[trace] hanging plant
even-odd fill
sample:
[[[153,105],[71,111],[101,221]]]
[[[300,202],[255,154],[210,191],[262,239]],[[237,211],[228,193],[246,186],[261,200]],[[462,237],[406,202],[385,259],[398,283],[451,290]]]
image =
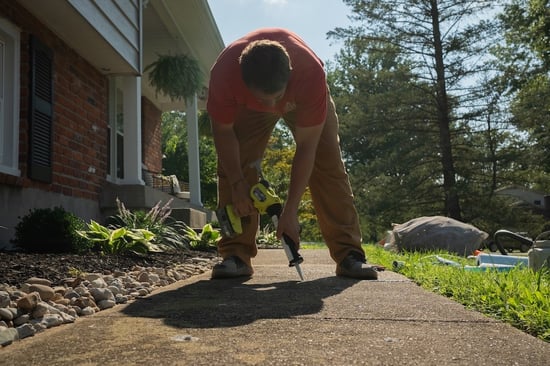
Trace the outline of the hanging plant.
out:
[[[173,101],[177,100],[188,99],[201,90],[202,86],[203,76],[198,63],[195,59],[183,54],[176,55],[158,55],[158,60],[145,67],[144,72],[149,72],[149,79],[150,85],[154,87],[156,95],[161,93],[167,96]]]

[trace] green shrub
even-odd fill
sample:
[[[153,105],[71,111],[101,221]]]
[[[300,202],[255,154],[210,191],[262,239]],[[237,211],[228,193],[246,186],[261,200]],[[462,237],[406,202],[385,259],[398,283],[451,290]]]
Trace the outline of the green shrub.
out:
[[[121,254],[131,252],[142,254],[146,254],[150,251],[155,251],[158,249],[150,242],[154,237],[153,233],[147,230],[143,229],[124,228],[124,227],[113,229],[103,226],[92,220],[88,225],[88,230],[78,230],[77,234],[95,244],[94,248],[105,254]]]
[[[22,217],[15,228],[15,237],[11,242],[18,248],[26,252],[39,253],[76,253],[85,251],[90,248],[90,243],[75,232],[85,227],[84,221],[61,207],[55,207],[30,210],[29,214]]]

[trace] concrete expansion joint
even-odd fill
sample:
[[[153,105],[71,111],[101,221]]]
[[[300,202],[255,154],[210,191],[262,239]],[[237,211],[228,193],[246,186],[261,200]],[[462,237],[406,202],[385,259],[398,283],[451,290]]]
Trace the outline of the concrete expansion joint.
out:
[[[481,319],[472,320],[446,319],[428,319],[406,318],[402,318],[374,317],[327,317],[305,316],[292,317],[297,320],[308,320],[331,321],[347,321],[384,322],[420,323],[431,324],[435,323],[448,324],[494,324],[499,322],[492,319],[480,320]]]

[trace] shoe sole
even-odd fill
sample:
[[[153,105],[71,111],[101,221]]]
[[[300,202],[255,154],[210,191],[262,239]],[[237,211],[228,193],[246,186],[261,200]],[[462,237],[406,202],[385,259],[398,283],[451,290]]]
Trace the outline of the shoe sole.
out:
[[[337,276],[352,278],[356,279],[373,280],[377,280],[378,278],[378,272],[375,267],[371,267],[367,269],[364,269],[359,273],[353,271],[349,271],[341,268],[337,268],[336,273]]]
[[[226,271],[222,269],[213,269],[211,277],[213,279],[233,278],[240,277],[251,277],[253,273],[251,272],[253,271],[240,271],[236,272],[232,271]]]

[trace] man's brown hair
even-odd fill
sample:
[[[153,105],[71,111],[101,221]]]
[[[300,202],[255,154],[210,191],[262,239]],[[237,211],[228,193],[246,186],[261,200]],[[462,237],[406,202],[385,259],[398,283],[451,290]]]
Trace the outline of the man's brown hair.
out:
[[[285,87],[290,77],[291,65],[289,56],[285,48],[278,42],[270,40],[259,40],[250,42],[242,52],[239,59],[243,80],[248,88],[254,88],[270,94],[280,91]]]

